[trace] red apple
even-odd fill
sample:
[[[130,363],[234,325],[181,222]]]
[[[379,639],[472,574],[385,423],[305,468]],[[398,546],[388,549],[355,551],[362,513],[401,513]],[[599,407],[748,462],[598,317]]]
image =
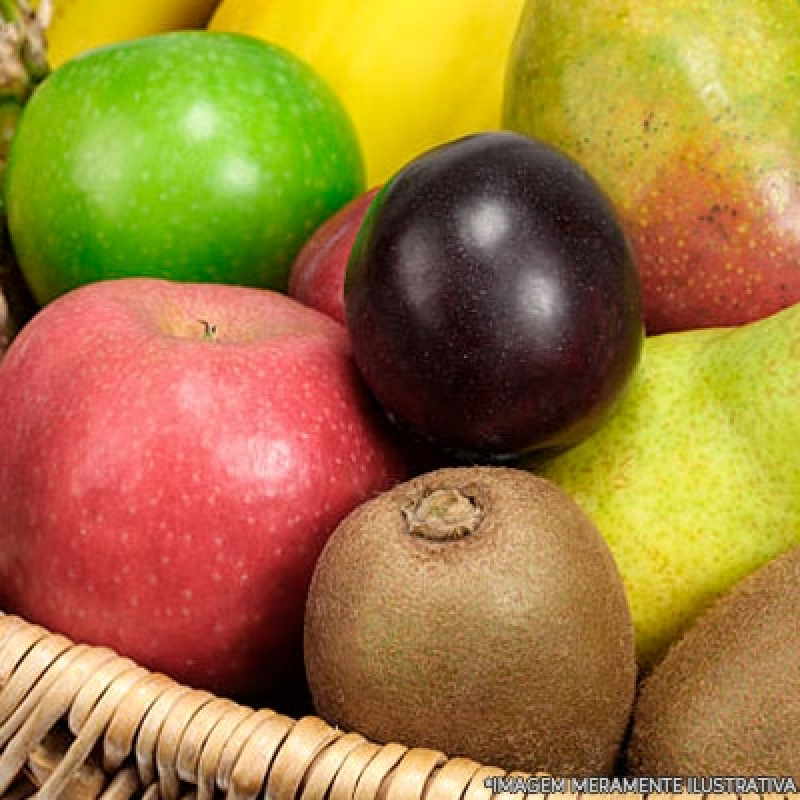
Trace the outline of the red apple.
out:
[[[37,314],[12,343],[0,367],[0,608],[86,643],[108,645],[148,667],[195,686],[235,698],[259,696],[302,674],[302,620],[308,584],[323,543],[343,516],[361,502],[408,476],[404,455],[359,380],[344,326],[278,292],[230,286],[171,283],[145,277],[90,284],[58,298]]]
[[[331,316],[345,325],[344,298],[344,287],[345,275],[351,250],[363,218],[373,198],[381,187],[374,187],[348,203],[330,217],[317,229],[299,252],[291,268],[288,286],[288,293],[299,301]]]

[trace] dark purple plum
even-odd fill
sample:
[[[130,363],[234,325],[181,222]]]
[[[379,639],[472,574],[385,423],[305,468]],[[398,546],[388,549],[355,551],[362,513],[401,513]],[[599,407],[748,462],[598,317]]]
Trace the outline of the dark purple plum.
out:
[[[427,151],[400,170],[374,199],[362,223],[348,263],[344,306],[356,363],[375,398],[397,425],[454,455],[473,460],[502,460],[571,447],[597,429],[614,409],[638,363],[644,335],[638,276],[632,251],[608,197],[584,168],[560,151],[522,134],[500,131],[473,134]]]

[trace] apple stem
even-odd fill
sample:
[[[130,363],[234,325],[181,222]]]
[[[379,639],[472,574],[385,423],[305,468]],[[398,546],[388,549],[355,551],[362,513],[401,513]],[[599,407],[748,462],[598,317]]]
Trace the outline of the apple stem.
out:
[[[204,340],[211,341],[215,339],[217,331],[217,325],[205,319],[201,319],[197,321],[199,321],[204,327],[204,332],[203,336]]]
[[[433,542],[441,542],[459,539],[474,533],[477,529],[484,517],[483,511],[475,501],[457,489],[448,489],[444,488],[430,491],[409,505],[402,509],[409,533]]]

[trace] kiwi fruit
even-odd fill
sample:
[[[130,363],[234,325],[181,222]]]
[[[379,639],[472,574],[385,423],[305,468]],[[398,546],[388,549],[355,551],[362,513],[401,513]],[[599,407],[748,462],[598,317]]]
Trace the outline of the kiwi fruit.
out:
[[[342,521],[328,540],[316,565],[307,600],[304,636],[306,673],[316,713],[330,723],[362,734],[377,742],[425,747],[511,771],[546,772],[565,777],[612,774],[630,718],[636,682],[633,625],[620,575],[607,545],[585,512],[559,487],[518,467],[493,466],[446,466],[415,477],[362,504]]]
[[[662,661],[642,681],[634,709],[631,736],[627,751],[627,770],[636,775],[782,776],[800,783],[800,547],[783,554],[736,583],[673,644]]]

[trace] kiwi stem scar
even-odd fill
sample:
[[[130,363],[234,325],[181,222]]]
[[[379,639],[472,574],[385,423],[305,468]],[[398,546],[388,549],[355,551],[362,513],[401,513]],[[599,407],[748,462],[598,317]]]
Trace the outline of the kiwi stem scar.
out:
[[[409,533],[433,542],[443,542],[462,538],[475,532],[483,519],[483,511],[475,501],[458,489],[441,488],[426,492],[423,496],[412,501],[401,509],[403,513]]]

